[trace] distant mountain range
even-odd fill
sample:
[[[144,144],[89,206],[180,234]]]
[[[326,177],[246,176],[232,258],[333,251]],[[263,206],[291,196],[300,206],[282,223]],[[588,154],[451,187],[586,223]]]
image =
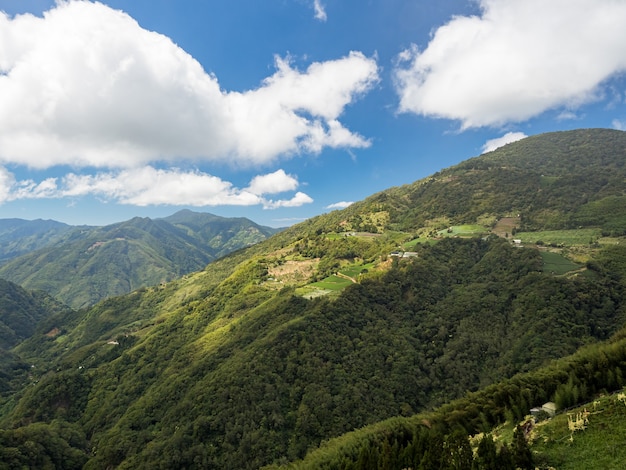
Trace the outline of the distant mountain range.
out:
[[[534,447],[532,426],[519,427],[531,410],[552,401],[559,411],[595,399],[605,421],[577,455],[581,468],[593,468],[596,456],[606,453],[602,468],[620,468],[626,458],[626,446],[605,446],[613,436],[598,437],[603,429],[624,429],[622,414],[609,423],[626,383],[626,133],[599,128],[531,136],[404,186],[383,191],[345,209],[317,216],[169,281],[157,267],[155,283],[78,310],[60,308],[40,314],[23,313],[37,325],[34,332],[15,333],[12,347],[0,362],[5,392],[0,397],[0,460],[10,467],[103,468],[161,468],[286,469],[533,468],[531,448],[543,448],[539,468],[562,468],[556,444],[572,449],[585,439],[568,429],[568,415],[561,413],[552,423],[561,430]],[[176,266],[193,266],[184,253],[201,254],[193,240],[219,237],[186,211],[162,220],[137,219],[95,230],[66,232],[61,243],[18,258],[41,264],[26,279],[54,285],[64,270],[80,272],[75,282],[96,272],[86,289],[97,290],[130,272],[140,252],[146,260],[176,259]],[[7,283],[5,291],[16,307],[33,295]],[[478,441],[491,433],[499,439],[490,449]],[[135,276],[143,276],[153,265],[145,261]],[[610,408],[601,395],[616,391]],[[88,295],[77,303],[89,304]]]
[[[66,232],[75,228],[63,223],[52,220],[27,220],[14,218],[12,219],[0,219],[0,265],[11,259],[12,259],[60,241]]]
[[[75,308],[85,307],[112,296],[124,294],[141,287],[159,284],[203,268],[207,263],[235,250],[260,242],[279,230],[262,226],[244,218],[226,218],[204,213],[183,210],[163,219],[138,218],[102,227],[79,226],[75,227],[49,220],[0,219],[0,260],[5,261],[0,266],[0,277],[9,280],[29,289],[40,289]]]

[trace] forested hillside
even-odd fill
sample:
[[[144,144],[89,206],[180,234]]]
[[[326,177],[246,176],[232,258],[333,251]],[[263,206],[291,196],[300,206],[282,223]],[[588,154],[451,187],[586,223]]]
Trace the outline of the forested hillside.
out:
[[[15,284],[0,279],[0,406],[20,385],[20,381],[24,379],[29,366],[22,361],[20,357],[10,350],[22,341],[30,337],[35,331],[38,323],[48,317],[68,313],[70,309],[55,301],[43,292],[30,292]]]
[[[36,332],[11,351],[34,368],[1,411],[0,457],[15,467],[53,465],[62,468],[258,468],[269,464],[312,468],[463,468],[448,460],[442,464],[443,455],[467,455],[467,436],[522,417],[532,408],[552,399],[562,408],[624,386],[626,365],[623,328],[626,322],[626,240],[619,230],[620,216],[603,210],[626,193],[622,172],[626,133],[589,130],[532,137],[405,187],[391,189],[348,208],[306,221],[251,247],[213,262],[205,269],[161,285],[140,289],[80,311],[60,311],[39,321]],[[582,178],[587,173],[584,201],[571,185]],[[537,190],[531,182],[548,177],[553,189]],[[465,213],[467,197],[483,205]],[[585,214],[584,223],[573,224],[573,215]],[[525,452],[521,440],[510,448]],[[553,201],[548,212],[539,203]],[[30,452],[30,442],[37,442],[37,452]]]
[[[407,468],[444,468],[506,470],[543,468],[576,469],[602,468],[617,470],[623,467],[626,450],[622,444],[626,429],[624,422],[626,395],[623,390],[626,365],[626,334],[623,330],[610,341],[582,349],[575,354],[529,373],[521,374],[458,399],[431,412],[420,413],[407,418],[397,417],[354,431],[327,442],[309,453],[305,459],[281,466],[277,465],[268,468],[312,469],[325,468],[352,470],[364,470],[372,468],[402,469]],[[551,419],[545,414],[536,418],[530,416],[528,408],[555,399],[560,412]]]
[[[256,243],[275,233],[276,229],[260,226],[246,219],[226,218],[185,210],[163,219],[135,218],[131,220],[103,227],[79,227],[67,230],[62,238],[53,238],[51,232],[46,246],[15,258],[0,267],[0,278],[4,278],[30,289],[44,290],[60,300],[76,308],[92,305],[103,299],[127,293],[139,288],[169,281],[187,273],[204,268],[209,262],[230,252]],[[19,243],[16,239],[6,247]]]
[[[62,239],[63,235],[74,227],[52,220],[35,220],[31,221],[20,219],[0,219],[0,265],[9,260],[51,244],[55,243]]]
[[[491,225],[498,218],[506,215],[521,216],[521,230],[558,229],[599,226],[607,233],[626,234],[626,202],[624,191],[624,179],[626,175],[626,132],[606,129],[583,129],[574,131],[550,133],[529,137],[467,161],[409,185],[388,189],[356,204],[328,219],[319,219],[326,229],[344,227],[358,231],[396,230],[426,233],[453,225],[480,223]]]

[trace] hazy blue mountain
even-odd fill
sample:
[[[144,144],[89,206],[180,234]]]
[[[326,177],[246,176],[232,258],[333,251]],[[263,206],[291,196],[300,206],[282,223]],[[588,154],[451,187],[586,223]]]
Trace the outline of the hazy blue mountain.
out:
[[[72,226],[52,220],[27,220],[13,218],[9,219],[0,219],[0,265],[8,260],[57,242],[62,239],[63,235],[73,228]]]

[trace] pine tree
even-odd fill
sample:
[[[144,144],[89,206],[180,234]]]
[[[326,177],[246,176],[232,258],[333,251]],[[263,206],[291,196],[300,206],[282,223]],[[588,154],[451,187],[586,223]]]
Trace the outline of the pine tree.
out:
[[[524,429],[518,425],[514,432],[512,447],[513,460],[516,467],[525,470],[530,470],[534,469],[532,453],[528,445],[525,435]]]
[[[501,470],[497,463],[497,451],[495,443],[491,434],[486,434],[481,440],[478,446],[477,453],[473,468],[476,470]]]
[[[496,468],[499,470],[515,470],[516,467],[513,461],[513,457],[509,448],[508,444],[503,444],[499,451],[497,455],[496,462]]]

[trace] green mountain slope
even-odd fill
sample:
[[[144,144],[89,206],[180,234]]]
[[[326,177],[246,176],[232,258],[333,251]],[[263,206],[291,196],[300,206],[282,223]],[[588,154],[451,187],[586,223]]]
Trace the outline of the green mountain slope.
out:
[[[471,223],[492,223],[503,215],[521,216],[522,229],[530,230],[576,228],[580,226],[601,226],[611,233],[626,234],[625,206],[623,182],[626,175],[626,132],[606,129],[584,129],[573,131],[549,133],[526,138],[444,170],[412,184],[383,191],[334,215],[330,220],[320,218],[320,228],[334,230],[379,231],[390,230],[427,232],[449,226]],[[594,214],[597,219],[590,219],[587,212]]]
[[[626,354],[625,329],[610,341],[585,348],[574,354],[529,373],[520,374],[454,401],[430,412],[420,413],[407,418],[397,417],[359,429],[327,442],[311,452],[302,460],[271,468],[307,469],[332,468],[351,470],[375,468],[467,468],[490,469],[541,468],[578,469],[596,468],[623,469],[624,448],[621,444],[626,433],[624,422],[624,374]],[[535,418],[529,414],[530,407],[536,407],[554,398],[561,409],[555,417],[546,420],[546,416]],[[484,438],[496,440],[489,460],[480,444]],[[504,453],[509,454],[506,459],[499,459]]]
[[[68,308],[55,301],[42,292],[30,292],[15,284],[0,279],[0,406],[5,398],[15,391],[23,379],[29,366],[22,361],[20,357],[9,350],[19,343],[34,334],[38,323],[48,317],[69,312]]]
[[[66,232],[72,229],[72,227],[63,223],[51,220],[35,220],[31,221],[20,219],[0,219],[0,264],[1,264],[11,259],[59,241]]]
[[[104,227],[92,228],[77,228],[68,233],[58,242],[14,259],[0,267],[0,276],[30,289],[41,289],[75,308],[85,307],[106,298],[130,292],[141,287],[169,281],[184,274],[201,269],[210,261],[229,252],[259,242],[274,233],[274,229],[259,226],[246,219],[231,219],[187,211],[182,211],[168,218],[155,220],[138,218]]]
[[[336,300],[306,301],[287,289],[274,293],[257,284],[263,278],[263,266],[252,260],[208,292],[198,292],[199,273],[172,289],[150,290],[102,303],[52,341],[47,336],[24,343],[17,351],[43,368],[41,357],[58,357],[56,373],[45,377],[24,396],[8,420],[14,426],[60,418],[79,423],[97,452],[87,465],[91,468],[121,465],[130,468],[149,468],[161,464],[169,468],[190,466],[195,461],[222,468],[255,468],[281,458],[300,458],[308,448],[324,439],[390,416],[415,413],[519,371],[536,367],[546,360],[574,352],[579,346],[607,337],[623,320],[624,308],[621,284],[599,276],[569,280],[540,273],[538,253],[509,246],[504,240],[486,242],[479,240],[446,240],[433,247],[424,246],[417,260],[392,267],[388,272],[346,289]]]
[[[0,279],[0,348],[8,349],[23,340],[31,336],[35,331],[38,322],[46,317],[55,313],[70,311],[65,307],[41,292],[30,292],[13,283]]]
[[[550,248],[516,244],[488,232],[497,232],[496,218],[518,214],[497,211],[505,187],[509,209],[520,201],[540,201],[546,191],[535,191],[530,183],[543,174],[566,181],[578,169],[560,160],[573,157],[553,149],[576,148],[580,136],[594,143],[594,163],[585,166],[590,181],[601,180],[597,174],[620,171],[616,145],[597,146],[606,132],[593,130],[534,137],[534,148],[550,148],[538,176],[527,147],[508,147],[447,170],[414,185],[387,190],[347,209],[315,218],[288,229],[260,243],[211,263],[206,269],[164,284],[110,299],[82,311],[61,312],[40,322],[37,332],[12,351],[35,366],[37,384],[20,391],[0,416],[0,450],[22,466],[30,463],[23,436],[41,433],[40,455],[53,460],[51,441],[91,468],[252,468],[298,460],[325,440],[339,437],[305,459],[305,468],[349,468],[353,461],[380,462],[371,452],[411,452],[413,469],[422,462],[417,446],[448,442],[456,426],[473,433],[522,416],[532,407],[555,397],[563,407],[601,390],[624,386],[624,336],[626,251],[622,237],[598,238],[597,243]],[[525,229],[551,229],[587,204],[624,195],[624,180],[587,187],[587,202],[571,205],[565,190],[554,192],[550,217],[530,204],[519,210]],[[484,206],[467,215],[462,201],[456,213],[449,198],[456,181],[463,195],[483,193]],[[477,236],[454,237],[460,223],[480,225]],[[572,257],[571,266],[560,271],[546,267],[547,260],[556,266],[555,257]],[[484,157],[487,162],[484,181],[470,177]],[[174,226],[196,233],[181,213]],[[525,189],[512,190],[523,173],[529,177]],[[607,228],[597,221],[586,226],[600,232]],[[608,133],[623,144],[625,133]],[[509,175],[507,165],[517,161],[516,171]],[[372,424],[356,434],[343,434]]]

